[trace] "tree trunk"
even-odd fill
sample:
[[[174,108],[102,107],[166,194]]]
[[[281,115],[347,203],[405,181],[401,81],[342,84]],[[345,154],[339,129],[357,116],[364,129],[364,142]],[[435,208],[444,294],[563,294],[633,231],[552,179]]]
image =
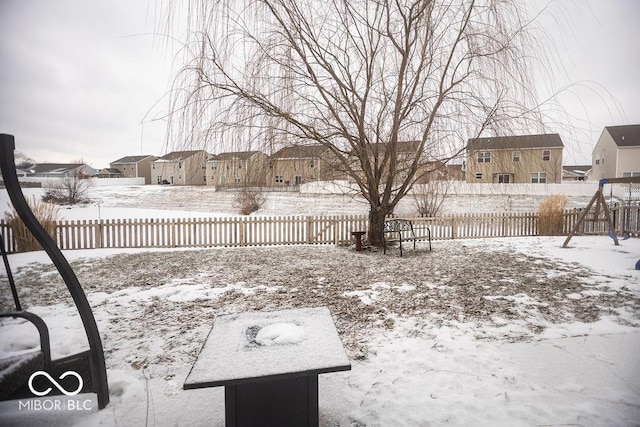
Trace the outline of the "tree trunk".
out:
[[[382,247],[383,243],[383,228],[384,222],[387,216],[393,210],[389,208],[385,209],[381,206],[374,206],[372,203],[369,213],[369,219],[368,240],[370,245],[378,247]]]

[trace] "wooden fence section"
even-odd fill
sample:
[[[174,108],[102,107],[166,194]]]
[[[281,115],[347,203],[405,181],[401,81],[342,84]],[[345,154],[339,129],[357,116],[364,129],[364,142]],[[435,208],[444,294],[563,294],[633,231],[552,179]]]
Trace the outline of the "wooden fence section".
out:
[[[437,217],[422,217],[410,218],[417,227],[424,225],[429,226],[433,240],[496,237],[537,236],[537,214],[528,213],[506,214],[493,213],[495,214],[467,214]]]
[[[640,237],[640,203],[631,203],[626,205],[616,204],[610,208],[611,219],[614,229],[609,231],[609,225],[606,219],[605,214],[602,210],[598,213],[590,212],[585,219],[580,228],[579,234],[594,235],[608,234],[610,231],[614,231],[619,237],[629,236]],[[565,212],[564,229],[564,233],[568,235],[575,225],[583,212],[582,208]]]
[[[148,219],[59,221],[57,225],[56,242],[61,249],[124,248],[181,247],[255,246],[305,244],[338,244],[352,241],[351,231],[367,229],[367,216],[300,216],[284,217],[237,217],[174,219]],[[0,221],[0,228],[9,252],[14,252],[16,248],[11,229],[4,221]]]
[[[279,216],[275,217],[232,217],[185,219],[152,219],[60,221],[57,226],[56,243],[62,249],[186,247],[256,246],[306,244],[343,244],[353,242],[351,232],[357,230],[367,230],[368,220],[367,216]],[[433,240],[475,238],[533,236],[538,235],[538,215],[534,213],[521,213],[468,214],[436,217],[420,217],[410,218],[417,226],[426,225],[430,227]],[[640,205],[612,207],[612,216],[616,232],[620,236],[627,234],[640,237]],[[580,234],[608,234],[608,225],[601,214],[585,222]],[[15,252],[17,248],[10,227],[0,219],[0,229],[8,252]],[[564,233],[568,234],[577,221],[582,210],[574,210],[564,213]]]

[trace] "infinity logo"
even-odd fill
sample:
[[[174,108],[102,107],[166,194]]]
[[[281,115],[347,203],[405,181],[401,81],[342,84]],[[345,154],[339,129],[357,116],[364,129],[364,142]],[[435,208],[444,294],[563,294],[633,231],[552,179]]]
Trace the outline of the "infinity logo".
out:
[[[83,386],[83,381],[81,376],[77,373],[73,371],[68,371],[63,373],[59,378],[61,380],[70,375],[76,377],[78,380],[79,384],[77,389],[69,392],[65,389],[45,371],[35,371],[30,377],[28,382],[28,386],[30,390],[34,395],[39,396],[45,396],[51,392],[52,388],[50,387],[43,391],[38,391],[34,389],[33,385],[33,381],[36,376],[40,375],[46,377],[51,383],[57,387],[60,392],[67,396],[73,396],[79,393]]]

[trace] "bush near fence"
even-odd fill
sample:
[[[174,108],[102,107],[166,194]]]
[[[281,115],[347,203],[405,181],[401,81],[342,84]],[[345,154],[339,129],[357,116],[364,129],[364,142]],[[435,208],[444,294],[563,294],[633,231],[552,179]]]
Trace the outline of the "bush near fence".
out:
[[[368,216],[342,216],[225,217],[221,218],[96,220],[57,221],[56,242],[61,249],[184,247],[221,247],[308,244],[350,244],[353,240],[351,231],[368,229]],[[421,217],[409,218],[417,224],[430,226],[433,240],[500,237],[538,236],[539,232],[538,213],[495,213],[491,214],[467,214],[436,217]],[[640,205],[636,204],[631,207],[615,206],[610,210],[617,235],[624,235],[627,231],[634,236],[640,236]],[[591,215],[583,225],[580,234],[608,234],[608,225],[601,212],[597,218]],[[0,221],[0,229],[9,252],[15,252],[17,248],[12,230],[5,221]],[[575,226],[582,209],[565,211],[563,228],[565,236]]]

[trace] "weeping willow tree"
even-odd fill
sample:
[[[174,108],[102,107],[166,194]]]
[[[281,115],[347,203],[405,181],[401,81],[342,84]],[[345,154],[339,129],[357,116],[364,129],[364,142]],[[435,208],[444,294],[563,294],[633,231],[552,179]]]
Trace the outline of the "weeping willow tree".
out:
[[[184,61],[175,78],[171,101],[168,139],[202,147],[240,143],[243,149],[259,148],[269,151],[289,145],[323,145],[331,154],[333,166],[351,179],[370,206],[369,242],[381,245],[383,221],[419,180],[464,152],[467,139],[528,129],[539,124],[531,75],[531,60],[539,61],[534,28],[519,0],[204,0],[189,2],[186,10],[177,9],[178,3],[166,2],[162,14],[170,25],[185,19]]]

